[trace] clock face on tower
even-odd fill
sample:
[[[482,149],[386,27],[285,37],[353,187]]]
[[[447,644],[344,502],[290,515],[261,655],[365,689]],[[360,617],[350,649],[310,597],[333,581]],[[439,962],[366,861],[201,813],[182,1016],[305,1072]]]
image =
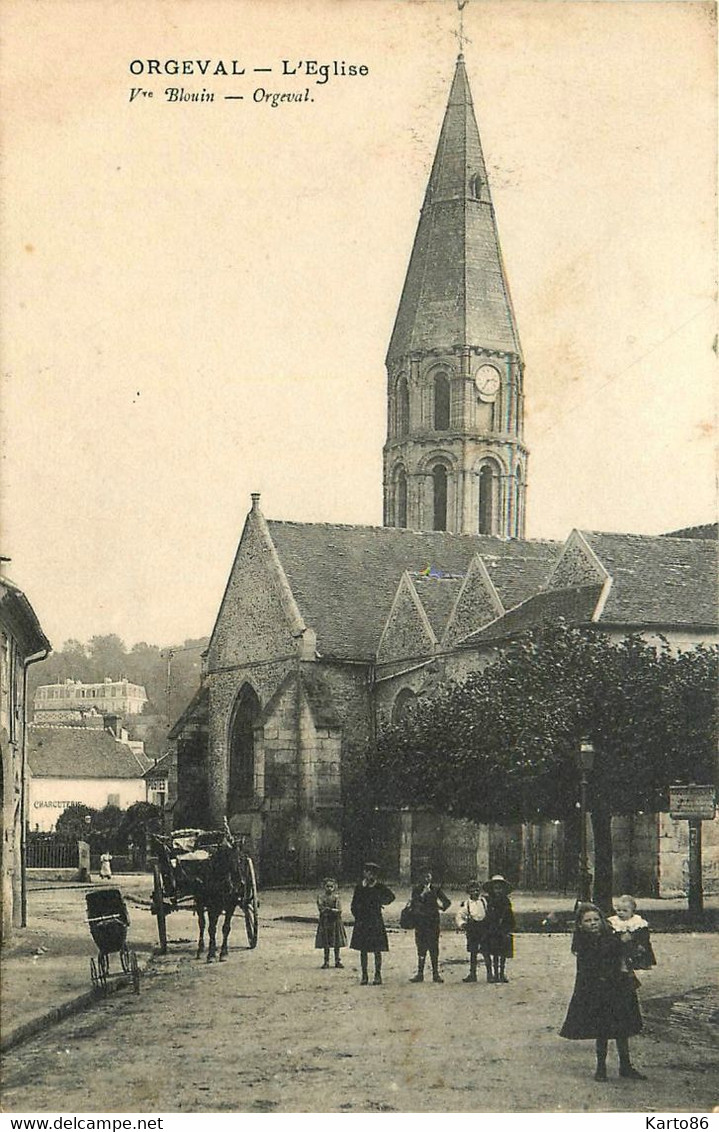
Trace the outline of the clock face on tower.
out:
[[[495,398],[500,386],[500,377],[499,373],[495,367],[488,364],[484,364],[479,367],[475,374],[475,383],[478,393],[483,399],[490,400]]]

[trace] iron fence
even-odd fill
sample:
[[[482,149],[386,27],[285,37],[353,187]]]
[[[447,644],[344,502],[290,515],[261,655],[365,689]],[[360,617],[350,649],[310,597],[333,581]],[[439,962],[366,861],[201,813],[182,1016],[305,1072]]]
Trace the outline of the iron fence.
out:
[[[79,863],[78,847],[76,842],[69,842],[60,840],[54,837],[31,838],[26,843],[26,867],[31,868],[58,869],[63,868],[79,868]]]

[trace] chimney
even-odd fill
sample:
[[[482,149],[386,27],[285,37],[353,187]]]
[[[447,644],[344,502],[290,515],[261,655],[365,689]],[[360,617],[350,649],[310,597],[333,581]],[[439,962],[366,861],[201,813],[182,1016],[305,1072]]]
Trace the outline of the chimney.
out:
[[[12,560],[11,558],[4,556],[0,555],[0,578],[4,577],[7,578],[8,576],[8,571],[7,566]],[[257,498],[259,499],[259,495]]]

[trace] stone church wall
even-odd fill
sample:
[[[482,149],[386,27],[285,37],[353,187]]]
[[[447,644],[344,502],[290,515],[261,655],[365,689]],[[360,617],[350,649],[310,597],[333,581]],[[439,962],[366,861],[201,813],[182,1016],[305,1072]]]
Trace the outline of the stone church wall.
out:
[[[659,865],[659,895],[663,897],[686,895],[688,891],[689,842],[689,823],[685,820],[674,820],[667,812],[658,816]],[[702,875],[704,895],[719,895],[719,815],[712,821],[702,821]]]

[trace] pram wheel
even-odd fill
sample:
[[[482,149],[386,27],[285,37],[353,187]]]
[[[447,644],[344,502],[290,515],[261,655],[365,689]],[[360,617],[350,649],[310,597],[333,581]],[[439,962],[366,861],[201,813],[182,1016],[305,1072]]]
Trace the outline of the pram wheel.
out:
[[[137,955],[135,951],[129,951],[129,967],[132,980],[133,989],[135,994],[140,994],[140,973]]]

